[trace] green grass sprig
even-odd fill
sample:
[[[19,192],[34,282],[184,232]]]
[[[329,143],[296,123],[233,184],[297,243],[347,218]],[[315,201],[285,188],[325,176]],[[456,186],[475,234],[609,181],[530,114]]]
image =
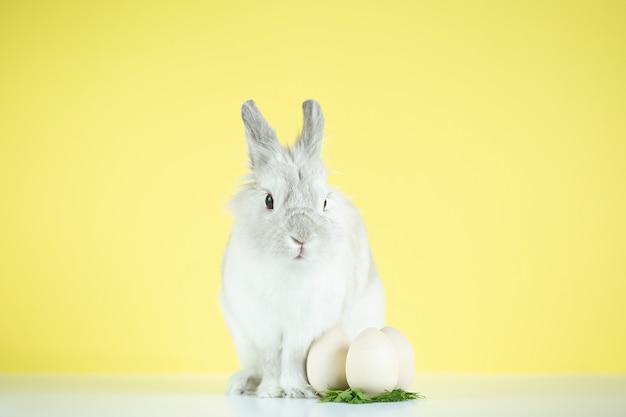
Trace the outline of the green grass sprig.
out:
[[[338,403],[363,404],[382,402],[396,402],[420,399],[426,398],[424,396],[418,393],[410,392],[400,389],[395,389],[391,391],[386,391],[379,395],[372,397],[368,396],[359,388],[349,388],[345,390],[339,390],[331,389],[317,393],[323,396],[318,400],[323,403],[333,402]]]

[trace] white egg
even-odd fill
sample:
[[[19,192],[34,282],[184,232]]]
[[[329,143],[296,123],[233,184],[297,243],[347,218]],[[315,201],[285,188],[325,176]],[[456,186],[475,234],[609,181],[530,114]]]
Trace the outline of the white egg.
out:
[[[398,381],[399,369],[397,352],[390,338],[379,329],[369,328],[360,333],[354,340],[348,351],[346,362],[346,376],[348,384],[352,389],[361,388],[368,396],[375,396],[394,389]]]
[[[413,350],[409,341],[400,331],[393,327],[383,327],[381,330],[392,342],[398,354],[399,366],[399,376],[395,388],[407,390],[410,386],[412,384],[415,373],[415,359]]]
[[[348,385],[345,372],[347,352],[351,341],[341,326],[335,326],[326,332],[312,343],[309,350],[306,363],[306,367],[307,377],[311,386],[318,391],[328,390],[329,388],[338,389],[347,389]]]

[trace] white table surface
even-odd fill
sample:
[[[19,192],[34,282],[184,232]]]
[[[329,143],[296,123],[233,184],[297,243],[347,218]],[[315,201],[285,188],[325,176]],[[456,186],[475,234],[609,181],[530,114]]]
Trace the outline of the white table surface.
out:
[[[427,399],[401,403],[356,405],[319,403],[315,400],[281,399],[258,399],[253,397],[223,396],[227,377],[223,375],[174,375],[152,376],[88,375],[20,375],[0,374],[0,417],[63,417],[86,416],[95,417],[196,416],[340,417],[344,416],[383,417],[477,416],[486,417],[545,416],[626,417],[626,375],[512,375],[418,374],[411,390],[422,392]]]

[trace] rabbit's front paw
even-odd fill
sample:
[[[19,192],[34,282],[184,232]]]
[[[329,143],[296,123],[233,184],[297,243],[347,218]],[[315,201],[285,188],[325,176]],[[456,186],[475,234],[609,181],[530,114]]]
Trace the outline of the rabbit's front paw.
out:
[[[301,384],[299,385],[291,386],[283,388],[284,394],[285,392],[285,397],[294,398],[316,398],[317,396],[316,391],[308,384]]]
[[[256,393],[257,397],[262,398],[272,398],[283,397],[285,393],[281,387],[276,383],[267,383],[261,382],[257,389]]]

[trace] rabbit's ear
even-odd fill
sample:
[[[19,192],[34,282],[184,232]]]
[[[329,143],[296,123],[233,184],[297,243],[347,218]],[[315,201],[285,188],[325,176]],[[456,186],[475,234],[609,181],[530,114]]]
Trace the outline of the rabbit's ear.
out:
[[[319,103],[314,100],[307,100],[302,104],[304,118],[301,136],[297,144],[306,155],[310,158],[314,158],[319,157],[320,153],[324,130],[324,118]]]
[[[255,104],[253,100],[247,100],[242,105],[241,112],[246,134],[246,139],[248,146],[249,156],[253,167],[262,165],[272,159],[275,159],[282,149],[279,143],[275,132],[265,119]]]

